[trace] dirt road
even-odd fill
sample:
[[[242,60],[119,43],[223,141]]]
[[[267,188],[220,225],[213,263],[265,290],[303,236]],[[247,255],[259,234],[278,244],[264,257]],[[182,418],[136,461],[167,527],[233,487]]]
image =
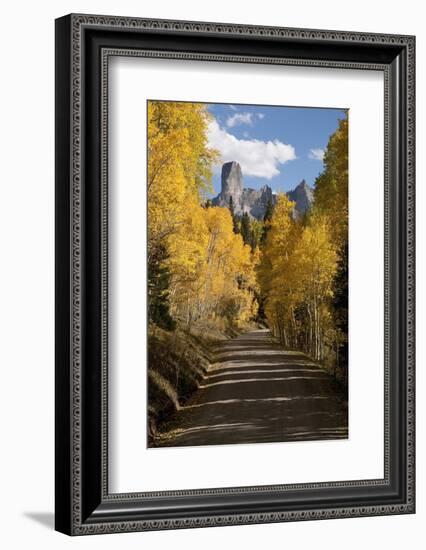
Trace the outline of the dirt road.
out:
[[[268,329],[251,331],[224,343],[218,348],[215,362],[211,366],[199,389],[192,399],[176,413],[163,437],[158,441],[156,446],[179,446],[217,444],[268,442],[348,438],[347,409],[333,379],[303,353],[283,350],[273,339]]]

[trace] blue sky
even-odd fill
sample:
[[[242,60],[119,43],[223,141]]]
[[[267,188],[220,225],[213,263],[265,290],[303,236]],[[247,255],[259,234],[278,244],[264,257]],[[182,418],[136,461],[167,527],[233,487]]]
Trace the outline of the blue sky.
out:
[[[337,128],[339,120],[346,115],[343,109],[255,106],[249,105],[209,104],[208,109],[214,117],[209,129],[209,144],[221,151],[222,160],[215,170],[213,181],[215,196],[220,190],[220,170],[222,162],[233,160],[239,161],[242,167],[244,182],[244,187],[251,187],[257,189],[267,184],[275,191],[287,191],[293,189],[303,178],[313,187],[316,178],[323,169],[322,155],[330,136]]]

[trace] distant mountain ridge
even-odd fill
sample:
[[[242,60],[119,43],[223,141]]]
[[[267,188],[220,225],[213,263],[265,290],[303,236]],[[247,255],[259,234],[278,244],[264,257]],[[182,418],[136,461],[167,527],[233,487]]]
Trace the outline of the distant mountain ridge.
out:
[[[275,204],[276,200],[276,196],[272,191],[271,187],[265,185],[258,190],[243,187],[243,176],[240,164],[236,160],[223,164],[221,175],[221,191],[212,201],[213,206],[224,206],[229,207],[232,198],[234,213],[238,216],[242,216],[245,212],[251,217],[260,220],[264,218],[265,213],[268,203]],[[314,196],[314,189],[308,185],[303,179],[294,190],[287,192],[289,199],[295,202],[295,209],[298,214],[302,215],[309,209],[313,202]]]

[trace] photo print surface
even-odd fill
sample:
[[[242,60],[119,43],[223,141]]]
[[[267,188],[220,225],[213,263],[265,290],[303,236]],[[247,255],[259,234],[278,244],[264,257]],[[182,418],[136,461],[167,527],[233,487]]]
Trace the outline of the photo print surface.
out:
[[[147,171],[148,227],[147,250],[148,274],[147,292],[148,296],[147,442],[148,448],[233,444],[348,439],[348,136],[349,114],[347,109],[183,102],[148,100],[147,105],[148,164]]]

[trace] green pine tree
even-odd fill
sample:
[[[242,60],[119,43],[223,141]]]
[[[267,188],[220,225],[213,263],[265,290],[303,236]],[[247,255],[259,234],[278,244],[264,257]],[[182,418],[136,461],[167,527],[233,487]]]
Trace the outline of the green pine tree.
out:
[[[247,212],[244,212],[241,221],[241,234],[245,245],[246,244],[251,244],[251,229],[250,220],[249,216]]]
[[[261,237],[260,242],[261,245],[264,245],[266,241],[267,234],[269,230],[270,226],[270,221],[271,221],[274,209],[273,203],[272,203],[271,199],[268,199],[268,203],[267,203],[263,220],[263,228]]]
[[[148,315],[149,321],[166,330],[173,331],[176,327],[176,323],[170,314],[169,303],[169,294],[170,274],[164,263],[167,258],[167,254],[165,249],[162,245],[153,259],[148,263]]]
[[[230,196],[229,204],[229,208],[231,215],[233,223],[233,232],[236,234],[240,233],[240,232],[237,219],[235,213],[234,205],[232,196]]]

